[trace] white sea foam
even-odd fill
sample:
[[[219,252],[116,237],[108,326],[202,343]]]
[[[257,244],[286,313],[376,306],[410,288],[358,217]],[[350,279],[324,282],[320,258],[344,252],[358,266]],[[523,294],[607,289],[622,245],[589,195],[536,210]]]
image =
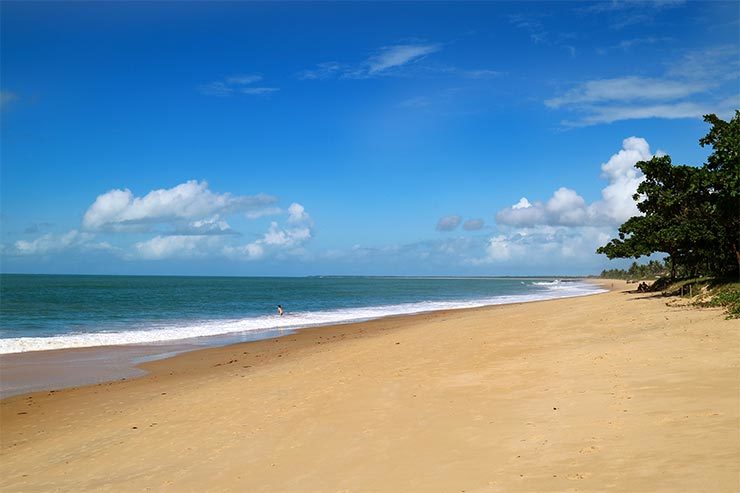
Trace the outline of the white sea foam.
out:
[[[188,339],[221,336],[229,334],[250,333],[261,331],[297,329],[341,323],[362,321],[396,315],[402,315],[441,310],[479,307],[484,306],[527,302],[558,298],[572,297],[600,293],[606,291],[591,284],[573,281],[562,282],[558,280],[549,282],[531,282],[539,288],[537,292],[519,295],[505,295],[488,298],[463,301],[430,301],[413,303],[323,311],[287,313],[283,318],[275,315],[227,320],[205,320],[155,325],[135,330],[68,334],[50,337],[25,337],[0,339],[0,354],[59,349],[182,341]]]

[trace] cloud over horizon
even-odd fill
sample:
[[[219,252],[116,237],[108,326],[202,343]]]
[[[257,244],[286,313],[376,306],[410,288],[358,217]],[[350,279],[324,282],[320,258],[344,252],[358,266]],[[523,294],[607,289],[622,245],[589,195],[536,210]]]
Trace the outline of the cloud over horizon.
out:
[[[527,227],[544,225],[553,226],[617,226],[630,217],[639,213],[633,198],[639,184],[643,178],[642,174],[634,165],[639,161],[648,160],[653,157],[648,143],[644,138],[630,137],[623,140],[621,150],[611,156],[609,160],[601,165],[602,175],[610,183],[601,191],[602,199],[589,204],[574,190],[564,187],[558,188],[546,202],[538,201],[531,203],[526,197],[522,197],[518,203],[499,211],[496,215],[496,223],[508,226]]]
[[[662,152],[651,153],[649,144],[645,139],[633,136],[623,140],[622,148],[601,165],[601,176],[609,182],[601,191],[601,199],[588,204],[575,190],[561,186],[545,201],[531,201],[524,196],[515,204],[499,211],[495,216],[500,232],[488,239],[483,256],[470,259],[472,265],[503,264],[523,261],[545,263],[554,259],[565,262],[580,262],[584,265],[596,265],[598,258],[594,250],[608,241],[616,232],[617,227],[630,217],[640,214],[633,197],[644,176],[634,165],[639,161],[648,160]]]
[[[436,226],[436,230],[445,232],[454,230],[460,225],[462,218],[458,215],[452,215],[441,217],[438,221]]]
[[[302,246],[312,238],[313,221],[300,203],[292,203],[288,208],[288,227],[280,227],[277,222],[272,221],[267,232],[259,239],[246,245],[234,246],[226,245],[221,252],[228,257],[243,260],[255,260],[263,258],[266,254],[276,251],[291,254],[302,253]]]
[[[312,237],[313,221],[303,205],[293,201],[285,211],[274,206],[278,198],[264,193],[251,196],[212,192],[205,181],[191,180],[171,188],[154,190],[138,198],[128,189],[115,189],[99,195],[83,216],[83,230],[73,229],[63,233],[47,233],[31,240],[19,240],[12,244],[2,246],[3,254],[14,256],[43,256],[65,252],[78,252],[103,251],[125,260],[156,260],[218,257],[245,260],[253,260],[276,254],[299,254],[300,250]],[[278,221],[271,221],[268,230],[252,243],[239,244],[237,239],[242,235],[234,230],[224,217],[228,215],[238,215],[249,221],[266,216],[283,215],[287,226],[281,227]],[[102,235],[125,245],[120,247],[98,239]],[[153,233],[153,237],[129,243],[130,239]]]
[[[98,196],[84,214],[82,225],[88,231],[115,230],[147,230],[158,224],[188,224],[197,229],[206,226],[209,221],[225,231],[229,229],[225,222],[220,222],[220,215],[238,213],[248,214],[263,211],[269,206],[277,202],[277,197],[265,194],[259,194],[251,196],[234,196],[229,193],[218,194],[211,191],[207,182],[191,180],[169,189],[154,190],[141,197],[137,197],[128,189],[114,189]]]

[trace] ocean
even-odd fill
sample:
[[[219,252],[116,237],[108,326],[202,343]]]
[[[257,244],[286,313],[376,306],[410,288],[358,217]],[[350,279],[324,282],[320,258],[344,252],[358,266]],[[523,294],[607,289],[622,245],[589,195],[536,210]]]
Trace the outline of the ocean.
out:
[[[472,277],[461,278],[401,277],[213,277],[34,275],[2,274],[0,278],[0,354],[56,349],[137,344],[161,344],[184,343],[201,346],[216,345],[272,337],[283,332],[308,327],[373,319],[387,316],[586,295],[604,291],[582,280],[542,278],[494,278]],[[277,304],[284,306],[285,316],[277,316]]]

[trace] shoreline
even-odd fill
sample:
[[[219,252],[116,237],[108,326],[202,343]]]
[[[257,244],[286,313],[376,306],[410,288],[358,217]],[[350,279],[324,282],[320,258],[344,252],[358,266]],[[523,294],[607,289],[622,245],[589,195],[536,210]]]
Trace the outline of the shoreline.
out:
[[[626,283],[614,281],[616,289],[600,295],[416,315],[300,331],[290,336],[187,353],[142,365],[150,374],[129,380],[7,398],[0,401],[0,488],[4,491],[140,491],[144,489],[182,491],[571,491],[737,491],[740,471],[740,398],[740,337],[737,321],[725,320],[721,310],[668,307],[661,297],[625,292]]]
[[[284,337],[308,330],[319,330],[337,326],[346,326],[387,319],[421,316],[438,312],[452,312],[482,309],[500,306],[526,304],[596,295],[605,291],[596,291],[591,293],[477,306],[384,315],[378,318],[364,319],[299,327],[268,329],[251,332],[219,334],[219,335],[150,343],[128,344],[65,348],[0,354],[0,400],[15,396],[44,391],[59,390],[145,376],[147,372],[144,366],[145,362],[171,358],[181,354]],[[586,283],[599,285],[604,290],[610,290],[601,279],[578,278]]]

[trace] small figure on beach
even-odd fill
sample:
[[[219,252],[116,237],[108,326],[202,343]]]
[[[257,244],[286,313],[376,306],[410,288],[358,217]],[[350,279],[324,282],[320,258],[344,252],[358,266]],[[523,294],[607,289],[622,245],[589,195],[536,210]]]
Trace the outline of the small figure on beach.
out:
[[[277,312],[279,316],[283,316],[284,312],[282,305],[277,305]]]

